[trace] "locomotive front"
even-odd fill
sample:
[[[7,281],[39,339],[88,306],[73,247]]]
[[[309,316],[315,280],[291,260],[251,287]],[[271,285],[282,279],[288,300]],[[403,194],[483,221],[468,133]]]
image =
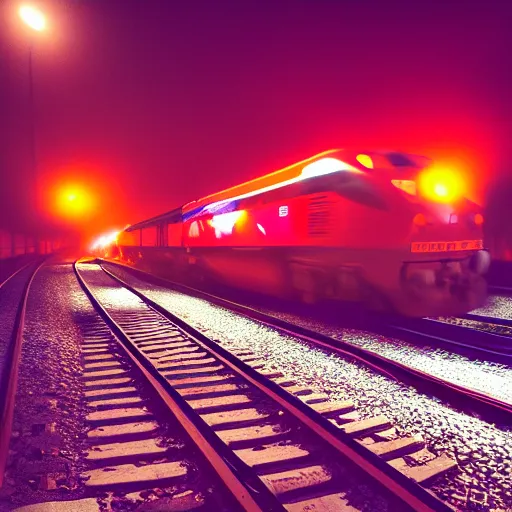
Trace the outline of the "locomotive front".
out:
[[[419,316],[455,315],[465,313],[483,304],[487,295],[487,286],[484,276],[490,264],[490,256],[483,246],[483,217],[479,206],[463,196],[460,178],[448,171],[437,168],[426,158],[398,153],[383,153],[359,157],[362,168],[366,167],[366,175],[378,190],[384,206],[379,212],[374,209],[374,219],[366,219],[373,228],[373,244],[381,247],[377,261],[368,261],[365,269],[366,279],[372,286],[373,290],[390,304],[392,309],[404,315]]]

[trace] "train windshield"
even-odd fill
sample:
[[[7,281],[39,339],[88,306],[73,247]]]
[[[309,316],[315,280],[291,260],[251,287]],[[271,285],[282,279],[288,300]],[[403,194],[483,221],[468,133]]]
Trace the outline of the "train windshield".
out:
[[[359,154],[356,159],[366,170],[370,169],[381,170],[393,170],[400,173],[404,172],[408,172],[413,169],[420,169],[430,165],[430,159],[423,156],[398,152],[386,152],[375,152],[364,154]]]
[[[401,153],[387,153],[386,156],[392,166],[397,167],[416,167],[418,163],[409,157],[411,156]]]

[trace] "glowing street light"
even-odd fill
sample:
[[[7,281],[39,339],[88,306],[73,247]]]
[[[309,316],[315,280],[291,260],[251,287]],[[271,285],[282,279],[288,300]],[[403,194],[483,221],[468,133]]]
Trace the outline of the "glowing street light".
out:
[[[86,221],[89,215],[95,211],[96,205],[96,199],[93,193],[88,189],[87,185],[79,184],[67,184],[59,183],[53,190],[47,200],[47,206],[52,212],[56,218],[75,222],[80,221]]]
[[[44,14],[36,8],[31,6],[21,6],[19,10],[19,14],[24,23],[34,30],[39,31],[43,31],[46,26],[46,22]]]
[[[31,199],[29,202],[32,211],[31,214],[35,222],[36,228],[38,224],[38,181],[37,164],[36,145],[35,122],[34,99],[33,61],[33,51],[34,37],[29,37],[28,60],[29,96],[30,117],[32,170],[33,174],[33,186],[31,192]],[[18,13],[23,23],[35,32],[42,32],[46,27],[46,18],[42,11],[30,5],[23,5],[19,8]]]

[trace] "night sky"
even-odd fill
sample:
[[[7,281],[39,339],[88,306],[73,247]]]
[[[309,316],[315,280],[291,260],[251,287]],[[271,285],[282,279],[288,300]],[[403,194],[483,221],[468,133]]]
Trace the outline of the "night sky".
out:
[[[473,197],[480,200],[491,178],[508,171],[512,107],[511,13],[506,1],[437,0],[401,2],[341,0],[252,1],[130,0],[63,0],[32,3],[44,9],[51,24],[47,32],[34,35],[34,85],[38,176],[46,207],[55,183],[77,183],[96,199],[95,214],[78,220],[81,230],[92,232],[118,227],[173,208],[187,201],[271,171],[328,148],[345,146],[388,147],[427,154],[465,171]],[[1,2],[0,39],[0,224],[15,226],[23,224],[22,207],[31,180],[28,68],[29,30],[22,27],[17,15],[18,2]]]

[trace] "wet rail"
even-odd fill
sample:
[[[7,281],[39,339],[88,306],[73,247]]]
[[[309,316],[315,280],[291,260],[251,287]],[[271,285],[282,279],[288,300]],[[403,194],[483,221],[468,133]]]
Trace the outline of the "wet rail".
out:
[[[169,329],[178,330],[189,353],[186,358],[178,353],[173,361],[172,345],[150,340],[131,342],[134,352],[145,350],[150,352],[144,356],[147,366],[166,378],[169,384],[191,407],[196,416],[226,444],[233,449],[232,464],[252,467],[258,477],[278,495],[287,509],[301,500],[302,492],[306,501],[311,499],[312,490],[316,488],[317,499],[339,499],[344,493],[333,477],[327,478],[325,474],[334,475],[341,456],[346,459],[344,463],[355,467],[351,472],[362,470],[373,478],[375,483],[385,486],[403,501],[416,510],[450,508],[425,489],[435,477],[455,467],[455,462],[442,455],[425,464],[408,466],[403,458],[426,451],[423,441],[414,436],[391,440],[385,436],[392,426],[387,418],[380,416],[360,420],[351,401],[333,402],[308,390],[301,388],[278,372],[267,372],[261,369],[265,364],[249,351],[230,353],[183,320],[170,313],[115,276],[103,269],[113,282],[138,298],[144,308],[134,318],[117,310],[113,303],[104,310],[117,321],[120,329],[128,329],[131,321],[138,320],[142,322],[165,318],[169,323]],[[302,441],[313,445],[308,448],[301,448],[303,457],[295,451],[301,442],[293,437],[296,427],[283,435],[282,419],[273,425],[257,428],[240,426],[239,421],[256,421],[265,425],[269,418],[259,416],[253,404],[276,411],[283,410],[287,421],[298,422],[302,430],[309,431]],[[272,472],[272,460],[277,457],[287,464],[286,471]],[[305,465],[303,458],[311,459],[309,468],[328,467],[322,473],[300,470]],[[279,454],[271,443],[281,438],[281,446],[289,446]],[[244,448],[244,443],[263,445],[257,449]],[[235,387],[226,387],[232,378],[241,383]],[[290,475],[295,475],[293,485],[289,483]],[[120,291],[113,295],[120,298]],[[241,386],[246,389],[242,396]],[[336,453],[333,461],[329,456]]]
[[[0,294],[7,289],[8,284],[18,288],[19,293],[14,292],[11,299],[18,303],[13,305],[15,312],[11,332],[6,334],[5,344],[2,348],[2,356],[0,360],[0,479],[0,489],[3,484],[4,474],[8,456],[11,435],[20,360],[26,310],[30,288],[36,274],[44,262],[29,262],[16,270],[0,284]],[[4,318],[5,324],[10,323]]]

